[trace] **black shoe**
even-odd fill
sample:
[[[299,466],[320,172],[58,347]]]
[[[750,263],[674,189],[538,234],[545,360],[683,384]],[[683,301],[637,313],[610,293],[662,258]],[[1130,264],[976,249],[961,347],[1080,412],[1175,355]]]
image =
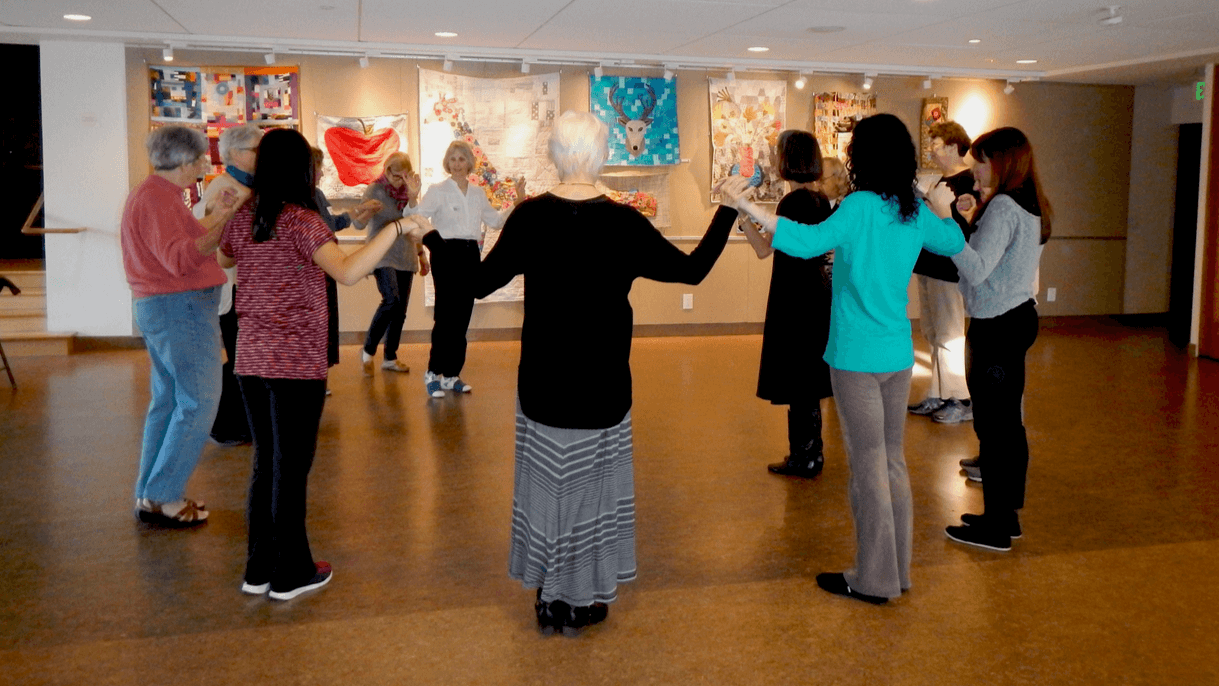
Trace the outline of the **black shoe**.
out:
[[[814,478],[821,473],[824,465],[824,457],[820,455],[811,459],[794,459],[790,456],[783,462],[768,465],[768,469],[772,474],[805,478]]]
[[[232,447],[251,444],[252,439],[248,437],[225,437],[209,436],[210,441],[222,447]]]
[[[564,623],[564,630],[570,629],[577,630],[602,622],[608,617],[608,606],[603,603],[594,603],[588,606],[571,606],[569,616]]]
[[[961,459],[958,464],[963,468],[968,469],[972,468],[975,469],[979,468],[979,464],[980,456],[973,456],[975,457]]]
[[[876,605],[888,603],[888,598],[865,594],[851,588],[842,573],[823,573],[817,575],[816,580],[819,587],[828,592],[849,597]]]
[[[965,513],[961,517],[962,523],[966,526],[986,526],[985,515]],[[1018,520],[1009,529],[1010,538],[1014,540],[1022,537],[1022,530]]]
[[[1001,552],[1011,551],[1011,537],[1005,533],[999,532],[996,528],[986,525],[947,526],[946,531],[948,538],[957,542]]]

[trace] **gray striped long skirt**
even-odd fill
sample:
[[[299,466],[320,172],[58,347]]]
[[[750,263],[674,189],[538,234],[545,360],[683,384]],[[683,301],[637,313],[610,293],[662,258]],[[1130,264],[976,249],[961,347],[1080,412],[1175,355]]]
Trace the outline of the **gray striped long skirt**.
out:
[[[516,410],[516,434],[514,495],[509,575],[527,588],[542,588],[542,601],[561,600],[575,606],[614,602],[618,584],[636,579],[632,428],[630,412],[617,426],[595,430],[555,428],[532,421],[522,414],[518,400]]]

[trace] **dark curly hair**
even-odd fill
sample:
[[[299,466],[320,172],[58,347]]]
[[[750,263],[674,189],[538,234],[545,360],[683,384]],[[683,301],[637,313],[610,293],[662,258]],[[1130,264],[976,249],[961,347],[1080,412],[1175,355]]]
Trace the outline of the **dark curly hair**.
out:
[[[275,238],[275,226],[279,216],[286,205],[295,204],[314,211],[318,210],[314,198],[314,166],[311,146],[300,132],[289,129],[273,129],[263,137],[258,147],[253,184],[255,202],[252,232],[253,242],[260,243]]]
[[[907,127],[896,116],[889,114],[878,114],[863,119],[857,123],[847,150],[848,157],[847,166],[853,188],[858,191],[870,191],[895,204],[902,222],[909,222],[917,215],[918,207],[914,187],[917,165],[915,147]]]

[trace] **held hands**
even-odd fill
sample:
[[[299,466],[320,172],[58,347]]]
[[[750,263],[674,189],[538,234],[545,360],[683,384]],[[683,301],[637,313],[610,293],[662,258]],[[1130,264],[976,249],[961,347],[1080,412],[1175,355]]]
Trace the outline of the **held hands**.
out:
[[[370,199],[363,202],[351,210],[351,215],[352,219],[362,225],[366,223],[383,208],[383,204],[379,201],[374,199]]]
[[[927,196],[928,204],[930,208],[935,214],[941,218],[949,218],[951,215],[951,209],[956,197],[955,192],[945,183],[941,182],[931,189]],[[973,197],[966,195],[965,197]]]
[[[413,241],[421,244],[422,238],[428,233],[433,230],[433,226],[428,218],[418,215],[412,215],[397,221],[402,222],[403,233],[408,236]]]
[[[712,191],[721,194],[721,203],[739,210],[742,209],[740,205],[741,201],[746,199],[745,194],[748,187],[749,180],[743,177],[733,175],[720,182]]]

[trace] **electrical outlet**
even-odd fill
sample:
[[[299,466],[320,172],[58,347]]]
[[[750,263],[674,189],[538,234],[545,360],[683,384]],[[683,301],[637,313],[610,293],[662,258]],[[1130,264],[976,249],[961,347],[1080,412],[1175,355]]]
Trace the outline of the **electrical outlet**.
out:
[[[1053,302],[1056,300],[1057,292],[1057,288],[1051,287],[1047,289],[1046,296],[1047,302]]]
[[[693,310],[693,294],[682,294],[682,310]]]

